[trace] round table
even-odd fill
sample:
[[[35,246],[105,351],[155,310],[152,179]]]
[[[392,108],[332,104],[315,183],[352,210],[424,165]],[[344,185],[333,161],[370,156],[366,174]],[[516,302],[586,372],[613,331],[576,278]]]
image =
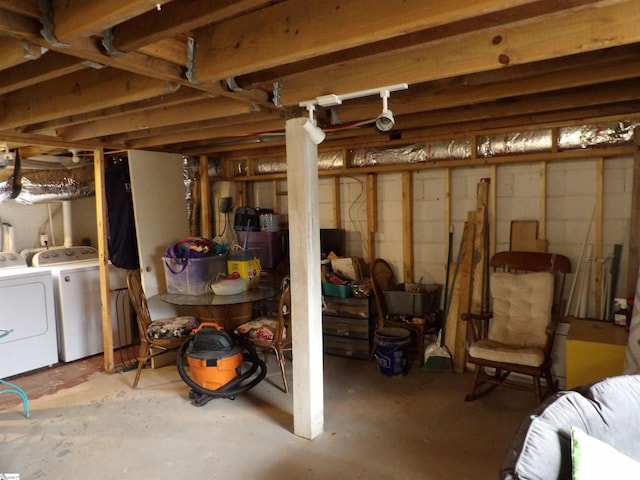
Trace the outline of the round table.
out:
[[[197,316],[201,322],[214,322],[227,330],[232,330],[237,326],[253,318],[253,303],[277,296],[281,292],[277,288],[267,285],[260,285],[234,295],[218,295],[211,293],[207,293],[200,295],[192,295],[173,293],[165,293],[158,295],[161,300],[172,304],[184,306],[195,306]]]

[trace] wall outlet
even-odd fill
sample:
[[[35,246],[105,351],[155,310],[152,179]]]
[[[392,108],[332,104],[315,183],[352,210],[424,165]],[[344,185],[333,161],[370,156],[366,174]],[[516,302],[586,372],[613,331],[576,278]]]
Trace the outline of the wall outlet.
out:
[[[41,234],[40,237],[40,245],[44,247],[48,246],[49,241],[48,236],[47,234]]]

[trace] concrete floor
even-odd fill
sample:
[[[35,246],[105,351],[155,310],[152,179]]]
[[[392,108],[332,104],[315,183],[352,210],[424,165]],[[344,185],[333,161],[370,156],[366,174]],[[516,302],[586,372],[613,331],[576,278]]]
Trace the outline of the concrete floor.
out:
[[[518,425],[533,408],[533,394],[502,388],[471,404],[463,400],[471,375],[427,372],[412,367],[407,376],[390,378],[380,375],[376,363],[326,355],[325,360],[325,433],[311,441],[293,435],[292,394],[284,394],[274,359],[270,357],[268,377],[256,387],[233,400],[218,399],[198,408],[188,398],[189,387],[181,380],[174,366],[143,370],[138,390],[130,389],[135,372],[108,374],[100,371],[101,358],[81,361],[12,379],[30,394],[31,418],[25,418],[19,398],[12,394],[0,395],[0,426],[1,430],[0,473],[19,473],[21,479],[105,479],[128,478],[257,479],[261,480],[300,479],[430,479],[497,479],[499,463]]]

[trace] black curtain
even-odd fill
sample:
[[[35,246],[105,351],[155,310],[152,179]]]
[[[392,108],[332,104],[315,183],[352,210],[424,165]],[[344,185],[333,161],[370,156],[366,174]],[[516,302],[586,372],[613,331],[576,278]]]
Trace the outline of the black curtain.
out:
[[[124,156],[117,156],[107,159],[105,167],[105,182],[108,223],[108,242],[109,254],[112,264],[118,267],[128,269],[139,269],[139,260],[130,177],[128,163],[128,159]]]

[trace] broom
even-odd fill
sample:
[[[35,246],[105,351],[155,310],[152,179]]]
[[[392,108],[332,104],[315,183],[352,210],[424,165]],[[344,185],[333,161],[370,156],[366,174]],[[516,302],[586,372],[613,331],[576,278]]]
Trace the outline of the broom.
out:
[[[452,371],[453,367],[452,357],[448,348],[443,344],[444,340],[444,334],[447,316],[451,299],[449,292],[449,275],[453,234],[453,226],[450,225],[449,235],[446,272],[445,279],[444,306],[441,321],[441,327],[437,336],[436,342],[431,344],[425,349],[424,356],[424,362],[422,370],[427,371]],[[458,262],[455,267],[452,282],[454,285],[457,272]]]

